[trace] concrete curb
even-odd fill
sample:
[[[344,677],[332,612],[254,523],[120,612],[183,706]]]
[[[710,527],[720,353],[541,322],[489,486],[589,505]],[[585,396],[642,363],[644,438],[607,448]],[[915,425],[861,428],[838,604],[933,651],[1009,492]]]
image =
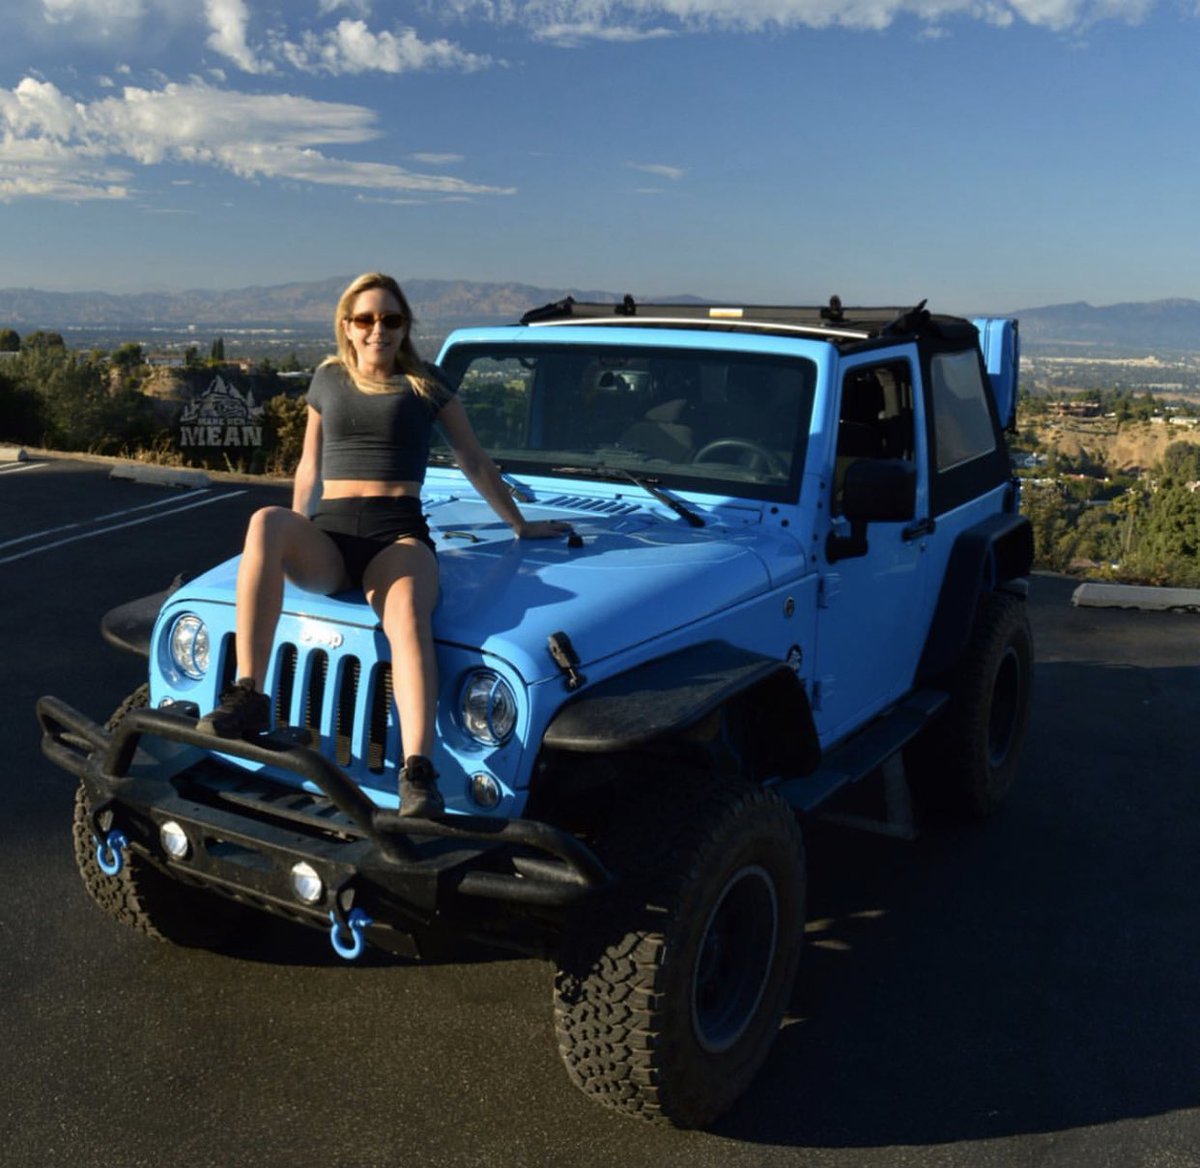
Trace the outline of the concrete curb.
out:
[[[203,471],[136,463],[124,463],[111,468],[109,479],[124,479],[156,485],[190,489],[206,488],[212,484],[209,476]]]
[[[30,447],[26,449],[30,461],[48,461],[79,462],[126,469],[130,466],[138,466],[148,469],[157,466],[160,471],[176,471],[185,474],[201,474],[206,476],[205,485],[224,483],[238,483],[269,486],[284,486],[290,488],[293,482],[292,476],[257,474],[211,469],[204,471],[181,468],[162,467],[152,463],[144,463],[123,457],[82,452],[72,452]],[[132,477],[126,473],[123,477]]]
[[[27,452],[23,447],[7,446],[0,446],[0,463],[11,462],[25,462],[29,461],[29,456]]]
[[[1200,589],[1144,586],[1089,582],[1085,582],[1076,588],[1072,596],[1072,605],[1079,607],[1093,607],[1124,608],[1157,611],[1200,612]]]

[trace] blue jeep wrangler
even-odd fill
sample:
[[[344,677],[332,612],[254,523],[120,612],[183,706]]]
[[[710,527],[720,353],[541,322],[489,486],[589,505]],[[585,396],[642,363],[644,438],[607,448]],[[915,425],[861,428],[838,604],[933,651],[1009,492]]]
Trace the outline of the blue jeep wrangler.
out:
[[[1003,436],[1014,420],[1018,355],[1017,322],[875,308],[753,308],[639,304],[628,298],[614,306],[565,301],[532,311],[516,326],[456,331],[438,357],[527,517],[569,520],[573,532],[558,542],[519,542],[436,449],[424,497],[443,572],[435,625],[441,684],[435,759],[449,814],[432,821],[398,816],[398,739],[386,642],[362,596],[287,592],[268,684],[276,728],[247,742],[209,738],[195,723],[232,678],[235,560],[107,615],[107,639],[147,656],[149,679],[102,727],[50,696],[38,702],[45,754],[80,779],[74,823],[75,858],[91,897],[120,921],[181,944],[216,943],[268,912],[321,928],[347,959],[369,946],[426,958],[464,937],[551,958],[556,1038],[571,1080],[596,1100],[619,1111],[690,1127],[711,1123],[747,1088],[776,1035],[796,975],[806,920],[803,821],[817,812],[867,824],[851,795],[876,788],[886,796],[876,828],[912,834],[910,790],[971,815],[992,812],[1013,780],[1029,702],[1033,647],[1023,599],[1033,551]]]

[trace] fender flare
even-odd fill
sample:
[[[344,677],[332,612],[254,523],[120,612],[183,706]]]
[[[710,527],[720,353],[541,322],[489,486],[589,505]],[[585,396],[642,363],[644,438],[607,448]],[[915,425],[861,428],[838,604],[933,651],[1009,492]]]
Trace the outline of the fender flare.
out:
[[[943,674],[956,663],[969,638],[978,600],[983,593],[1005,588],[1024,594],[1025,580],[1031,569],[1033,557],[1033,531],[1029,520],[1023,515],[1005,512],[993,515],[959,534],[950,553],[934,615],[917,670],[917,684],[930,681]]]
[[[809,702],[803,683],[785,661],[713,639],[643,663],[627,671],[591,685],[563,705],[547,727],[542,745],[566,752],[597,754],[635,752],[653,742],[689,731],[715,711],[735,700],[751,700],[755,714],[782,731],[761,744],[770,755],[771,770],[788,775],[809,774],[820,761],[820,748]]]
[[[105,613],[100,622],[101,633],[105,641],[117,648],[148,659],[153,629],[162,606],[171,595],[181,587],[185,580],[184,575],[179,574],[166,589],[119,605]]]

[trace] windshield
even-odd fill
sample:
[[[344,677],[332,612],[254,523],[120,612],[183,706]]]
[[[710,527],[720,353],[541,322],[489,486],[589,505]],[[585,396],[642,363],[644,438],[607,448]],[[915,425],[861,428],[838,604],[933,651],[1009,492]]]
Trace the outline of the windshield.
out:
[[[481,443],[506,471],[571,475],[620,470],[667,486],[778,501],[793,497],[803,463],[816,375],[815,365],[806,359],[732,352],[637,346],[455,345],[444,358],[443,369],[456,386]]]

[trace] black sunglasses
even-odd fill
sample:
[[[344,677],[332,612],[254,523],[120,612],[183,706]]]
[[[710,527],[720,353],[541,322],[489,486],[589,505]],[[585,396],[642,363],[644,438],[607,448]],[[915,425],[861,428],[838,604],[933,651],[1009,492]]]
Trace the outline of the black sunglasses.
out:
[[[368,331],[373,328],[376,322],[380,323],[386,330],[395,331],[404,327],[406,320],[402,313],[357,313],[347,318],[355,327],[364,331]]]

